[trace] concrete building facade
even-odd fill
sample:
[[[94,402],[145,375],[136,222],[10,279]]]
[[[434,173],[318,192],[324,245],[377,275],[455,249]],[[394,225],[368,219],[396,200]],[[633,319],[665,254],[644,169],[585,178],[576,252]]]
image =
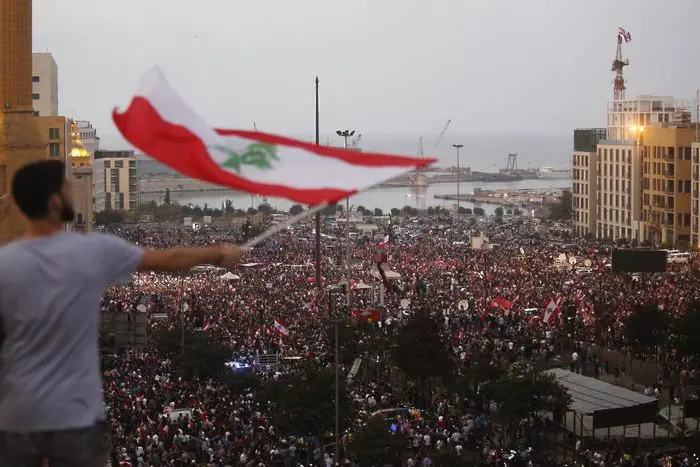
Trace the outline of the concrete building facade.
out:
[[[70,154],[72,145],[71,128],[71,120],[61,116],[48,116],[46,117],[36,117],[36,125],[46,145],[45,150],[47,159],[56,160],[61,160],[69,166],[71,165]]]
[[[635,163],[639,158],[639,147],[632,141],[601,140],[597,147],[597,163],[596,238],[639,240],[640,236],[641,184],[640,164]]]
[[[595,129],[578,129],[574,131],[574,150],[572,160],[572,208],[573,212],[572,227],[575,236],[596,235],[596,230],[598,161],[597,146],[599,141],[605,139],[607,129],[601,128]]]
[[[692,175],[692,145],[695,141],[696,133],[694,128],[663,125],[645,129],[643,133],[643,163],[642,167],[643,185],[642,191],[644,208],[642,213],[643,229],[643,239],[656,246],[663,245],[690,245],[691,221]]]
[[[46,142],[39,130],[33,114],[32,83],[32,0],[2,0],[0,4],[0,245],[21,235],[26,227],[26,220],[13,202],[10,195],[11,180],[17,170],[25,164],[46,159]]]
[[[656,124],[670,123],[674,122],[674,115],[677,111],[687,109],[687,105],[669,96],[640,95],[632,99],[609,101],[607,111],[607,139],[618,141],[634,141],[636,137],[633,130],[637,127],[650,127]]]
[[[120,151],[114,151],[100,150],[96,152],[93,166],[95,186],[95,214],[104,210],[131,210],[137,208],[140,198],[140,161],[134,154],[134,150]]]
[[[97,133],[97,131],[89,121],[79,120],[76,123],[76,138],[87,152],[94,156],[94,155],[100,148],[100,139]]]
[[[691,197],[691,245],[693,246],[700,247],[700,216],[699,212],[700,204],[700,142],[696,142],[691,145],[692,157],[692,182],[691,186],[692,190]]]
[[[75,219],[73,225],[74,230],[80,232],[89,232],[92,230],[93,216],[93,170],[92,166],[72,167],[72,184]]]
[[[32,56],[32,98],[34,111],[34,115],[43,117],[54,116],[58,116],[58,68],[56,62],[50,53],[34,53]]]

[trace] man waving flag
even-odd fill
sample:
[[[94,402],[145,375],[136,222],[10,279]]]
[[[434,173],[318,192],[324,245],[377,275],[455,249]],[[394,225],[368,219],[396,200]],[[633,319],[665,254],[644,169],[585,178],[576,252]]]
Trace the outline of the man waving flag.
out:
[[[215,184],[264,196],[281,197],[300,203],[314,205],[322,203],[332,203],[402,174],[433,163],[434,159],[423,159],[359,152],[320,146],[280,136],[253,131],[222,129],[215,129],[209,125],[188,106],[169,85],[160,70],[156,68],[147,73],[129,107],[125,112],[113,111],[113,120],[123,136],[134,146],[148,155],[187,176]]]

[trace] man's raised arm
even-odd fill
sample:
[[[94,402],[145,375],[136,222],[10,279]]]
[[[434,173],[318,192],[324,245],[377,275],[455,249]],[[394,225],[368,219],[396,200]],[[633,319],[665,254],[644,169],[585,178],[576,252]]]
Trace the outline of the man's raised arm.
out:
[[[143,258],[137,269],[141,271],[176,271],[185,270],[199,265],[210,264],[221,267],[228,268],[232,267],[238,263],[243,255],[243,251],[239,247],[226,245],[203,247],[178,247],[161,250],[153,250],[147,249],[143,251]]]

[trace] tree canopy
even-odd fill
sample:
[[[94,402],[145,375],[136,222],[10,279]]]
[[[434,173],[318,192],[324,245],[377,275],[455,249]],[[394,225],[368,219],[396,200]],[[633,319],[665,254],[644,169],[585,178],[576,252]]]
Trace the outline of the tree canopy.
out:
[[[186,325],[184,331],[184,353],[182,343],[182,327],[177,326],[172,329],[162,328],[153,333],[153,345],[158,355],[171,361],[177,370],[187,376],[207,378],[220,376],[227,371],[225,365],[231,355],[231,350],[216,337]]]
[[[553,375],[541,372],[522,375],[505,375],[492,383],[492,400],[498,404],[498,416],[505,421],[514,421],[524,419],[538,412],[551,412],[555,414],[560,414],[570,406],[572,402],[571,396],[563,386],[557,382]]]
[[[570,190],[564,190],[561,198],[559,202],[552,206],[550,214],[550,219],[552,220],[559,221],[570,220],[572,216],[573,204],[572,199],[572,194]]]
[[[629,344],[638,351],[643,351],[668,343],[668,332],[670,327],[668,319],[665,313],[659,309],[657,305],[649,304],[634,307],[631,313],[624,321],[624,335]]]
[[[402,457],[407,450],[407,439],[401,433],[392,433],[389,423],[385,420],[379,417],[373,417],[366,424],[353,434],[348,447],[348,452],[353,460],[363,466],[380,465],[401,465]]]
[[[265,406],[269,406],[274,422],[281,431],[300,436],[310,435],[322,438],[325,433],[334,431],[335,423],[335,373],[333,368],[320,368],[316,365],[310,364],[294,373],[282,376],[278,379],[270,381],[263,386],[258,394],[258,402]],[[355,414],[355,407],[345,388],[345,379],[340,377],[340,425],[341,431],[348,427]]]

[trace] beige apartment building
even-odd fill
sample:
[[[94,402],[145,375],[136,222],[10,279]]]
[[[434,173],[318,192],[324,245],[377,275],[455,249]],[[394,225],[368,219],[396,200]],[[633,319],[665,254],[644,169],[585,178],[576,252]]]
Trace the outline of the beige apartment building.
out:
[[[597,147],[597,166],[596,238],[640,240],[641,185],[641,174],[639,160],[640,149],[637,144],[627,141],[601,140]]]
[[[93,166],[94,178],[94,212],[98,213],[104,210],[130,210],[137,208],[140,197],[140,161],[134,154],[134,150],[117,151],[99,150],[95,153]]]
[[[595,235],[596,231],[597,204],[596,203],[598,167],[597,145],[600,140],[605,139],[606,131],[603,127],[594,129],[578,129],[574,131],[574,150],[572,160],[572,205],[573,210],[572,227],[574,235],[578,236]]]
[[[666,245],[688,246],[691,241],[691,216],[693,169],[692,146],[696,141],[696,130],[690,127],[689,113],[682,119],[683,123],[664,124],[645,129],[643,133],[643,163],[642,170],[643,182],[642,193],[643,197],[642,228],[643,239],[656,246]]]
[[[32,97],[34,112],[34,116],[47,117],[53,117],[58,116],[58,72],[57,65],[53,57],[50,53],[32,53]]]
[[[700,247],[700,212],[699,214],[700,203],[700,140],[698,132],[696,130],[696,142],[691,145],[691,152],[692,156],[691,167],[691,231],[691,245],[698,247]]]

